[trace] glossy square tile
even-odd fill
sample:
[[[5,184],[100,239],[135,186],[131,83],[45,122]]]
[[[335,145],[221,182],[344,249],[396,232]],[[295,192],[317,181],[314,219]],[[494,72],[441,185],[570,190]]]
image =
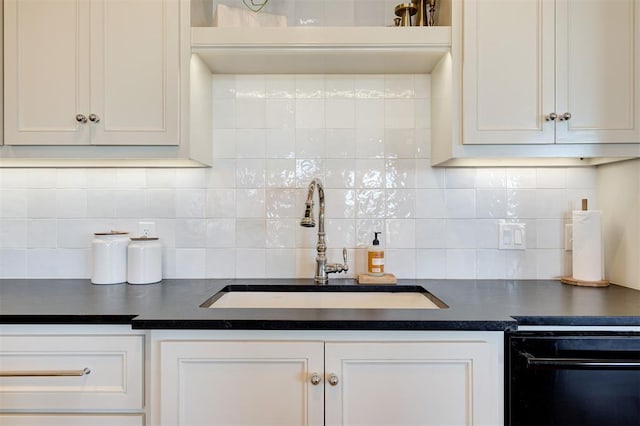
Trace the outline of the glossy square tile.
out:
[[[206,249],[205,254],[206,269],[205,270],[206,277],[213,278],[230,278],[235,277],[236,267],[236,258],[235,249],[220,249],[212,248],[210,249]]]
[[[476,247],[476,219],[452,219],[446,221],[446,231],[447,235],[446,248],[453,249],[471,249]]]
[[[266,84],[264,75],[245,75],[241,74],[235,76],[235,97],[238,99],[260,99],[266,97]]]
[[[295,178],[296,164],[294,159],[269,159],[266,164],[266,186],[269,188],[291,188],[295,187]]]
[[[396,98],[411,99],[415,98],[415,88],[413,75],[407,74],[391,74],[385,76],[385,98],[390,99]]]
[[[389,219],[386,222],[385,234],[381,235],[382,239],[381,243],[382,243],[388,248],[396,248],[400,249],[405,248],[415,248],[415,220]]]
[[[386,194],[384,190],[376,189],[364,189],[356,191],[356,218],[384,218],[386,211]]]
[[[236,186],[239,188],[265,188],[266,168],[266,161],[263,159],[238,159],[236,162]]]
[[[325,117],[324,100],[320,99],[296,99],[295,104],[295,127],[298,128],[325,129]]]
[[[145,217],[170,218],[175,218],[177,215],[176,190],[172,189],[152,189],[144,192],[145,196],[144,203],[145,201]]]
[[[209,189],[207,192],[206,216],[213,218],[233,218],[236,214],[236,191],[233,189]]]
[[[24,249],[4,249],[0,248],[0,278],[26,278],[27,274],[27,256],[28,250]]]
[[[296,110],[295,108],[296,104],[294,99],[266,99],[266,110],[265,127],[269,129],[290,129],[295,128],[296,122]]]
[[[385,162],[381,159],[370,159],[372,160],[364,159],[362,160],[356,159],[356,187],[363,188],[383,188],[385,180]]]
[[[262,218],[248,219],[241,219],[243,218],[236,219],[236,223],[235,236],[236,236],[235,247],[240,248],[265,248],[266,244],[266,223],[265,219],[261,217]]]
[[[416,275],[416,259],[414,250],[408,249],[389,249],[385,251],[385,270],[394,273],[398,279],[413,279]]]
[[[281,248],[296,248],[296,228],[299,227],[299,219],[268,219],[266,222],[266,249]]]
[[[416,218],[446,218],[447,216],[446,191],[442,189],[416,189]]]
[[[384,143],[385,149],[385,158],[401,158],[412,159],[416,157],[416,148],[415,133],[413,129],[385,129],[385,139]]]
[[[295,129],[267,129],[265,133],[266,137],[266,154],[267,158],[295,158]]]
[[[235,216],[238,218],[265,218],[265,189],[253,189],[236,189],[236,201]]]
[[[27,192],[19,189],[0,189],[0,218],[21,218],[27,216]]]
[[[213,156],[215,158],[222,158],[235,159],[236,155],[236,146],[235,142],[236,138],[236,129],[233,128],[221,129],[214,128],[212,132]]]
[[[175,191],[175,217],[196,218],[201,218],[205,217],[206,205],[206,189],[180,189]]]
[[[204,248],[206,244],[207,221],[204,219],[176,219],[175,224],[176,224],[175,235],[176,248]]]
[[[476,208],[475,217],[480,218],[502,218],[506,217],[507,211],[507,195],[505,189],[476,189]]]
[[[421,279],[443,279],[447,277],[446,262],[446,249],[415,249],[416,278]]]
[[[1,221],[0,222],[0,247],[5,248],[27,248],[27,221],[23,219],[6,219]]]
[[[297,218],[301,215],[303,211],[298,204],[298,190],[294,189],[285,189],[276,188],[272,189],[267,189],[265,193],[266,195],[266,218]]]
[[[505,267],[506,265],[506,251],[482,249],[476,251],[476,279],[505,279],[506,275]]]
[[[27,226],[27,248],[56,248],[57,244],[57,221],[54,219],[33,219],[28,221]]]
[[[537,174],[536,183],[537,188],[566,188],[567,177],[567,169],[563,168],[539,168],[535,170]]]
[[[266,100],[258,98],[244,98],[235,100],[235,112],[234,110],[235,120],[234,127],[238,129],[264,129],[266,126]]]
[[[472,189],[446,189],[446,210],[448,218],[471,218],[475,217],[476,207],[476,191]]]
[[[356,142],[355,129],[351,128],[347,129],[326,129],[325,136],[325,155],[327,159],[344,158],[348,158],[352,159],[355,157],[356,147]]]
[[[443,219],[417,219],[415,222],[415,242],[416,248],[431,248],[429,249],[443,248],[447,246],[447,238],[446,221]]]
[[[358,98],[355,102],[355,127],[358,129],[371,129],[382,128],[383,126],[385,115],[385,103],[384,99],[372,97],[370,98],[364,97],[366,98]]]
[[[355,79],[353,75],[344,75],[337,74],[333,75],[325,75],[325,97],[328,99],[334,98],[341,99],[351,99],[355,97]],[[339,11],[339,8],[335,9]]]
[[[298,99],[321,99],[325,97],[325,75],[297,75],[293,78],[295,79],[295,97]]]
[[[362,129],[358,128],[356,131],[356,159],[377,158],[384,158],[384,129]]]
[[[355,172],[356,164],[355,159],[326,159],[326,165],[325,184],[327,188],[353,188],[355,184]]]
[[[449,279],[476,279],[476,251],[472,249],[446,249],[446,277]]]
[[[389,189],[386,193],[387,198],[386,202],[387,204],[386,217],[392,219],[409,219],[415,217],[416,193],[415,189]]]
[[[415,162],[414,160],[400,159],[391,159],[385,161],[386,168],[385,172],[386,188],[398,188],[411,189],[416,188],[416,173]]]
[[[266,257],[265,261],[266,267],[266,277],[271,278],[288,278],[295,276],[296,266],[296,249],[274,249],[266,251]]]
[[[236,218],[215,218],[206,220],[206,248],[234,248],[236,245]]]
[[[385,99],[385,127],[388,129],[398,129],[415,128],[415,101],[412,99]]]
[[[326,99],[325,104],[325,127],[332,129],[350,129],[355,128],[356,124],[355,113],[355,99],[335,99]]]
[[[294,75],[267,75],[265,78],[265,90],[267,98],[278,99],[291,99],[295,98],[296,92],[296,83]]]
[[[325,156],[325,129],[317,128],[314,129],[310,128],[301,128],[296,130],[295,136],[296,138],[295,146],[296,150],[296,157],[301,158],[321,158]]]

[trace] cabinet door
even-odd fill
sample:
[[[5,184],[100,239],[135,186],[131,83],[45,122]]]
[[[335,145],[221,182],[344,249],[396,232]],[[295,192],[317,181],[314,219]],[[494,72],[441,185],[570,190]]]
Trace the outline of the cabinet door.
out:
[[[557,2],[557,113],[561,116],[568,111],[572,118],[557,123],[557,143],[640,143],[640,2],[636,0],[563,0]]]
[[[5,77],[4,81],[5,97],[5,145],[69,145],[88,144],[90,128],[76,121],[76,114],[87,114],[89,95],[89,2],[82,0],[4,0]]]
[[[180,81],[179,76],[179,1],[102,0],[91,2],[91,101],[90,112],[99,117],[99,122],[90,123],[93,133],[92,143],[102,145],[177,145],[179,141]]]
[[[554,123],[545,121],[545,116],[554,111],[554,0],[465,0],[463,6],[463,86],[462,90],[463,114],[462,141],[466,144],[554,143]]]
[[[325,350],[325,372],[328,378],[334,373],[339,381],[334,387],[326,383],[326,425],[481,425],[502,425],[502,382],[497,360],[490,361],[490,344],[476,341],[460,342],[435,341],[431,342],[327,342]]]
[[[323,364],[323,342],[201,341],[167,341],[160,343],[161,360],[160,409],[161,425],[279,425],[323,425],[323,381],[315,385],[311,383],[311,377],[315,372],[322,378]]]

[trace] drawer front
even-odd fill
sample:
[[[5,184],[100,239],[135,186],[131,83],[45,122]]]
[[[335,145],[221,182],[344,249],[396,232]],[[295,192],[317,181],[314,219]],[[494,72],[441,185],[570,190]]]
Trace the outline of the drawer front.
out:
[[[89,426],[144,426],[144,416],[140,414],[136,415],[100,415],[86,414],[76,415],[70,414],[0,414],[0,426]]]
[[[30,334],[0,336],[0,410],[62,410],[85,411],[112,410],[139,410],[143,408],[144,360],[144,336],[122,335],[40,335]]]

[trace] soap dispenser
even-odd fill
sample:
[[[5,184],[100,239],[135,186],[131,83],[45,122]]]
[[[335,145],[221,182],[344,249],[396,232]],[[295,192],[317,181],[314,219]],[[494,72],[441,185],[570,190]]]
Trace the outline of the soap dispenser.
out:
[[[374,232],[374,239],[371,246],[368,249],[368,274],[375,276],[380,276],[384,275],[384,251],[383,247],[378,239],[378,235],[382,232]]]

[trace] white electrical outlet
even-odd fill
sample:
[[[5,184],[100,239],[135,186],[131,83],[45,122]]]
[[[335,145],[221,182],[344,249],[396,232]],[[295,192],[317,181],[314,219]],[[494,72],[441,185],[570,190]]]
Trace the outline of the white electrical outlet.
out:
[[[526,250],[526,225],[523,223],[499,223],[499,249],[506,250]]]
[[[141,236],[146,237],[150,237],[155,235],[155,222],[139,222],[138,227],[138,234]]]

